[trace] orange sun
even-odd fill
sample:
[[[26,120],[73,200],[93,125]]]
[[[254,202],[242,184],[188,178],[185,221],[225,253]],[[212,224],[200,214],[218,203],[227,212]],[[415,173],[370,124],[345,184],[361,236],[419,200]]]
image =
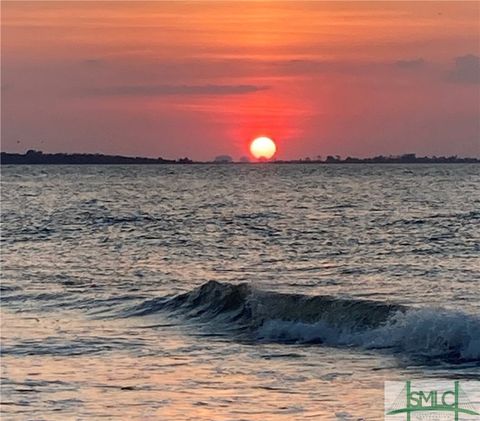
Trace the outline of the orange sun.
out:
[[[273,157],[277,149],[274,141],[267,137],[261,136],[263,137],[258,137],[254,139],[250,145],[250,151],[253,156],[257,159],[269,159]]]

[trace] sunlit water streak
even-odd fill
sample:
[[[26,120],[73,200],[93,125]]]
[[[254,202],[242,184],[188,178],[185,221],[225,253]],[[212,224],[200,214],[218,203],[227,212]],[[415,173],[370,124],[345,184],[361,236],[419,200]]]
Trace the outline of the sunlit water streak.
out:
[[[400,166],[236,165],[192,166],[67,167],[2,167],[2,412],[6,419],[56,419],[85,418],[201,420],[248,419],[277,420],[383,418],[383,380],[428,377],[478,377],[480,356],[479,283],[480,168],[474,165]]]

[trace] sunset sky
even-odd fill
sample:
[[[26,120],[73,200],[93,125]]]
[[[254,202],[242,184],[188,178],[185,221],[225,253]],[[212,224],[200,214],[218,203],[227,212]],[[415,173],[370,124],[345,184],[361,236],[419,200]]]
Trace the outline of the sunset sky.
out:
[[[2,151],[23,151],[32,148],[50,152],[95,152],[171,158],[186,157],[205,161],[224,153],[236,158],[248,154],[248,144],[255,136],[268,135],[277,141],[279,160],[330,155],[368,156],[406,153],[471,156],[480,156],[480,65],[479,2],[215,2],[34,2],[2,2]]]

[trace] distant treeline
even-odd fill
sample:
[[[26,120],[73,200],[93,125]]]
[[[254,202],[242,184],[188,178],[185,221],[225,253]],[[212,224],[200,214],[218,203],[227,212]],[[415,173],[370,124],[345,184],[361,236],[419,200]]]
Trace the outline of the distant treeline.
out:
[[[0,164],[7,165],[98,165],[153,164],[189,164],[193,163],[204,164],[208,162],[195,162],[188,158],[183,158],[176,160],[170,160],[161,158],[129,157],[113,155],[93,154],[80,154],[76,153],[70,154],[61,153],[49,154],[34,150],[30,150],[23,154],[1,152]],[[476,158],[461,158],[456,156],[444,157],[418,157],[414,154],[406,154],[398,156],[378,156],[371,158],[362,158],[348,157],[343,159],[339,156],[327,156],[324,160],[319,157],[315,159],[309,158],[285,161],[279,160],[269,161],[267,162],[273,164],[292,163],[347,164],[367,163],[376,164],[413,163],[480,163],[480,159]],[[218,164],[234,164],[233,160],[229,159],[219,160],[217,156],[214,162]]]
[[[444,156],[439,157],[435,156],[431,157],[423,156],[425,157],[417,157],[416,154],[405,154],[397,156],[378,156],[370,158],[364,158],[348,157],[343,159],[339,156],[327,156],[324,161],[320,157],[316,159],[308,158],[291,161],[275,161],[279,163],[283,162],[296,163],[315,163],[338,164],[372,163],[374,164],[405,163],[480,163],[480,160],[476,158],[463,158],[455,156],[444,157]]]
[[[185,158],[177,160],[169,160],[161,158],[129,157],[113,155],[93,154],[82,154],[76,153],[70,154],[60,153],[50,154],[39,151],[29,150],[25,154],[7,153],[2,151],[0,160],[1,164],[34,165],[42,164],[43,165],[111,165],[120,164],[165,164],[192,163],[191,159]]]

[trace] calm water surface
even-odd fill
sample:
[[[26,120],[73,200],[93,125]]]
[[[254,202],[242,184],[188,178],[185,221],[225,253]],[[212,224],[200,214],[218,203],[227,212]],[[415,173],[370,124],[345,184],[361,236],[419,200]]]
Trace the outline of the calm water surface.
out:
[[[480,165],[339,166],[299,165],[181,165],[175,166],[23,166],[2,168],[2,419],[19,419],[302,420],[383,420],[383,381],[413,378],[478,378],[480,358]]]

